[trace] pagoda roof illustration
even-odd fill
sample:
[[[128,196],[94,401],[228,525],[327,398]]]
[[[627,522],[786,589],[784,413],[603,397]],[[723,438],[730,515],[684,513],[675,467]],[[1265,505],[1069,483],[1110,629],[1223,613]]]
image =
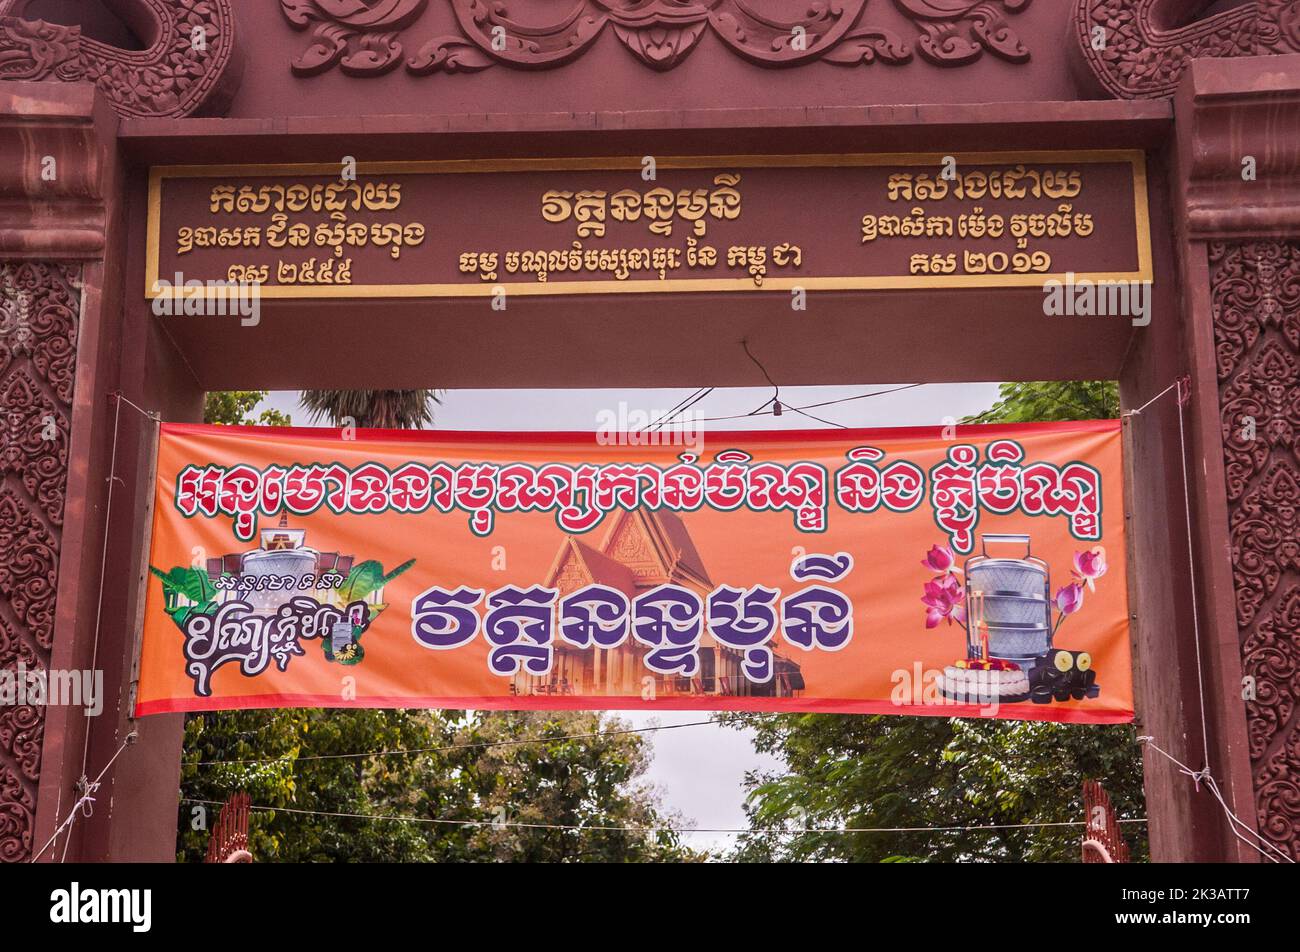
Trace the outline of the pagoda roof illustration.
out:
[[[588,580],[587,584],[599,584],[618,590],[631,597],[636,594],[637,586],[635,575],[629,567],[613,560],[579,539],[569,536],[562,545],[548,576],[547,585],[551,586],[566,576],[561,575],[571,563],[575,563]]]
[[[675,513],[642,508],[620,514],[612,520],[599,544],[595,546],[576,536],[566,536],[548,572],[546,584],[565,593],[586,584],[602,584],[633,596],[640,591],[671,582],[690,586],[705,592],[713,586],[702,559],[681,518]]]

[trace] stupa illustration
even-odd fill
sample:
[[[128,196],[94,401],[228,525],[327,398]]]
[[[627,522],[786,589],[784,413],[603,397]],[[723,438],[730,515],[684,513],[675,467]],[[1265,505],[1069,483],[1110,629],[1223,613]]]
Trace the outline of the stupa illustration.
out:
[[[239,577],[241,582],[249,579],[254,583],[246,588],[242,584],[234,591],[226,591],[224,601],[234,597],[247,602],[259,613],[272,613],[292,595],[324,596],[328,590],[318,589],[316,585],[323,574],[335,573],[346,578],[353,564],[353,556],[330,552],[321,552],[306,545],[306,529],[289,527],[286,513],[282,512],[277,526],[261,529],[259,548],[207,560],[208,576],[214,580],[227,574]],[[257,589],[256,580],[267,576],[293,579],[292,587]],[[315,577],[311,584],[306,583],[309,577]]]
[[[694,677],[655,675],[642,661],[650,649],[630,637],[621,645],[613,649],[581,648],[556,640],[553,669],[546,676],[514,675],[512,691],[523,695],[562,694],[585,696],[641,696],[645,676],[656,677],[656,695],[688,694],[738,696],[791,697],[805,688],[800,666],[774,651],[774,677],[766,684],[753,684],[742,673],[742,653],[714,642],[706,627],[700,638],[700,668]],[[715,586],[682,519],[674,513],[643,508],[620,514],[609,527],[599,545],[594,547],[578,537],[567,535],[557,551],[544,585],[558,589],[561,597],[589,584],[605,585],[623,592],[629,599],[665,583],[688,587],[705,599]]]

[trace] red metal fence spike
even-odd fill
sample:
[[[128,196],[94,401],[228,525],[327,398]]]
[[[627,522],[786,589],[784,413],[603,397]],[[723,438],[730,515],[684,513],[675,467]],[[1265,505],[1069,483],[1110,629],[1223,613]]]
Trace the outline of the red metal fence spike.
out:
[[[216,824],[210,835],[205,863],[252,863],[252,855],[248,848],[248,834],[250,803],[249,796],[245,791],[234,795],[223,805]]]
[[[1086,780],[1083,785],[1085,816],[1085,829],[1082,841],[1082,861],[1086,863],[1128,863],[1130,859],[1129,849],[1122,836],[1110,799],[1098,781]]]

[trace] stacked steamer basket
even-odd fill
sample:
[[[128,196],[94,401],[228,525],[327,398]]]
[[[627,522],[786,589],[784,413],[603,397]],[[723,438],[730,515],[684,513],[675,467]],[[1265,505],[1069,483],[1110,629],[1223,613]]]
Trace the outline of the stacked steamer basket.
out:
[[[315,574],[317,554],[314,550],[304,547],[292,549],[278,550],[257,549],[244,554],[241,560],[241,571],[243,576],[254,579],[269,576],[277,581],[274,586],[259,590],[255,584],[250,591],[240,596],[248,601],[256,612],[272,614],[298,590],[304,586],[304,579]]]
[[[1025,671],[1051,649],[1052,629],[1052,610],[1049,568],[1046,562],[1031,555],[1029,535],[985,534],[981,536],[981,553],[966,560],[965,567],[968,619],[978,603],[979,619],[986,627],[989,657],[1015,662]],[[1024,545],[1024,558],[990,557],[987,551],[989,543]]]
[[[304,529],[287,527],[287,513],[282,513],[277,527],[261,529],[261,547],[243,554],[240,559],[241,575],[252,580],[269,577],[266,588],[254,584],[242,594],[258,613],[274,614],[281,604],[289,600],[294,590],[302,590],[306,579],[316,575],[318,564],[318,552],[304,545],[306,533]]]

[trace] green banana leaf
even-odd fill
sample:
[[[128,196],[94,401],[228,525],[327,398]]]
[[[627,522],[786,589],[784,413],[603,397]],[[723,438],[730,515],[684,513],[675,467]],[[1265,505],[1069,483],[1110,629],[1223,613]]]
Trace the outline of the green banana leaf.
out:
[[[193,567],[178,566],[165,573],[150,565],[150,572],[162,581],[165,594],[169,595],[178,594],[184,596],[201,607],[206,606],[216,598],[217,593],[206,571]]]
[[[389,573],[385,574],[383,567],[379,562],[369,559],[353,567],[344,583],[339,590],[340,596],[345,603],[363,599],[372,593],[382,588],[399,575],[410,569],[415,563],[415,559],[410,559]]]

